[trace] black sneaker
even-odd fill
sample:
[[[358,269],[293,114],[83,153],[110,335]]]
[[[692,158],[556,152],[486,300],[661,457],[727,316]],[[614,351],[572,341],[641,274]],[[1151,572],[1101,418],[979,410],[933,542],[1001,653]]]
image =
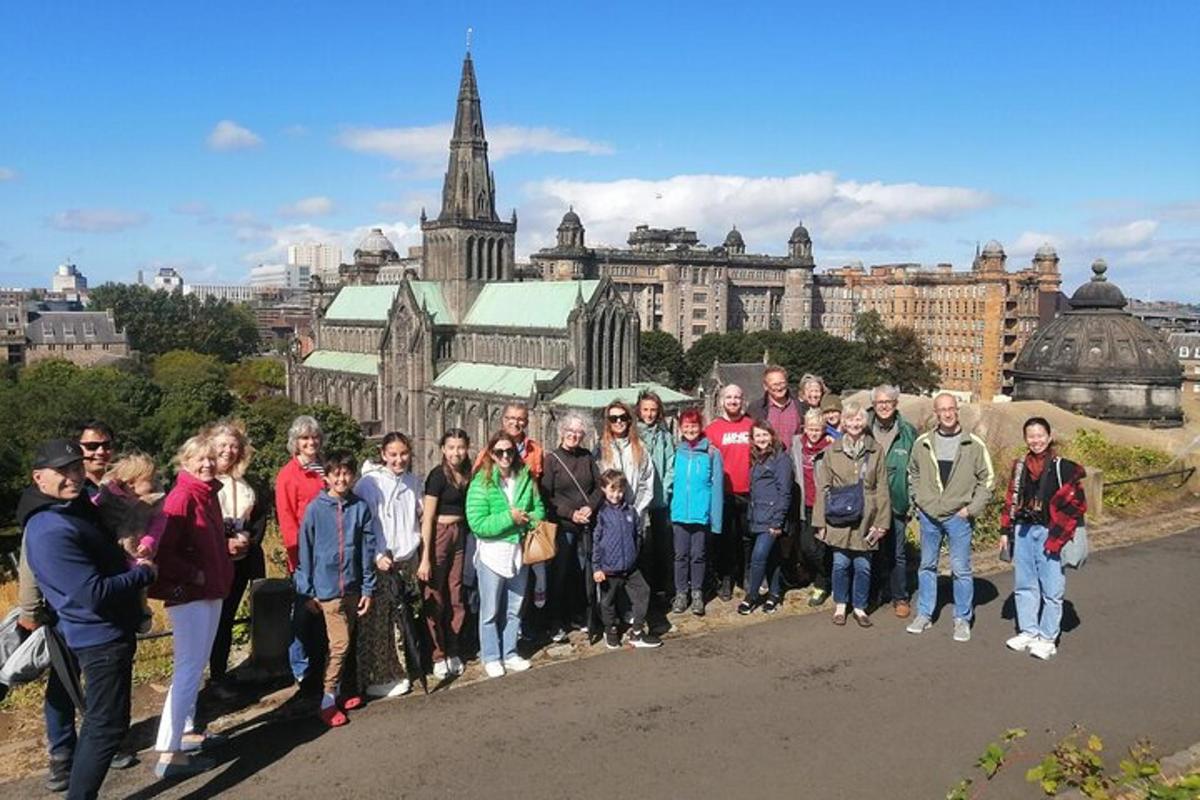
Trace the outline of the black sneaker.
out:
[[[691,613],[696,616],[705,616],[705,605],[702,592],[698,591],[693,591],[692,594]]]
[[[605,644],[608,649],[619,649],[621,646],[621,635],[617,628],[614,627],[607,630],[604,635]]]
[[[732,600],[733,590],[731,578],[726,577],[721,580],[718,592],[719,599],[724,602],[728,602]]]
[[[689,604],[689,598],[687,592],[680,592],[675,595],[671,608],[671,613],[677,614],[681,614],[687,611]]]
[[[51,758],[49,762],[49,769],[47,778],[44,785],[47,790],[53,792],[65,792],[68,788],[72,762],[71,758]]]
[[[661,646],[663,641],[648,631],[640,630],[634,630],[630,632],[629,639],[631,645],[636,648],[656,648]]]
[[[764,613],[769,614],[775,613],[778,609],[781,602],[779,598],[770,596],[763,602],[763,609]]]
[[[755,604],[748,599],[747,599],[738,604],[736,611],[740,615],[749,615],[755,610]]]

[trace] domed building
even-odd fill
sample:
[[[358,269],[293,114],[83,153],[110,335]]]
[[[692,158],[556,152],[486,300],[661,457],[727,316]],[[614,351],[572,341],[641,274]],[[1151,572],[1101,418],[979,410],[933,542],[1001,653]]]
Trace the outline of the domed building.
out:
[[[1018,356],[1014,369],[1014,400],[1043,400],[1078,413],[1115,422],[1153,427],[1175,427],[1182,424],[1181,397],[1182,369],[1172,350],[1157,333],[1125,310],[1127,301],[1121,289],[1106,279],[1107,264],[1101,258],[1092,263],[1093,279],[1079,287],[1069,301],[1071,309],[1037,331]]]

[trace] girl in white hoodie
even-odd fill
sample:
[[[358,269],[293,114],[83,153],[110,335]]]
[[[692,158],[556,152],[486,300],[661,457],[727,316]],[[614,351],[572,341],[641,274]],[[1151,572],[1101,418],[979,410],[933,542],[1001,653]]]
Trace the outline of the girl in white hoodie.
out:
[[[412,596],[415,591],[415,571],[419,562],[421,535],[421,481],[409,471],[411,460],[411,444],[404,434],[393,432],[385,435],[380,447],[380,465],[366,470],[354,487],[354,492],[368,504],[371,511],[376,543],[375,567],[376,577],[375,601],[370,612],[360,623],[357,650],[357,671],[360,684],[367,695],[377,697],[397,697],[411,690],[407,672],[400,662],[403,638],[398,606],[404,596]]]

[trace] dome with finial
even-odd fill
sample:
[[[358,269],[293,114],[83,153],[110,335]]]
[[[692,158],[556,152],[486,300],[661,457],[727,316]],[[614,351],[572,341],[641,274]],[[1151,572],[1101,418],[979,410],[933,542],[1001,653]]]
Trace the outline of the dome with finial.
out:
[[[577,213],[573,209],[573,204],[564,215],[560,224],[559,228],[576,228],[582,226],[581,220]]]
[[[999,257],[1003,257],[1005,252],[1001,244],[997,240],[992,239],[985,244],[982,251],[982,256]]]
[[[375,255],[398,254],[394,246],[379,227],[372,229],[360,242],[356,250],[356,254]]]
[[[1183,422],[1180,406],[1181,366],[1173,351],[1155,331],[1124,309],[1127,302],[1122,290],[1106,278],[1108,266],[1102,258],[1092,264],[1093,277],[1071,295],[1070,310],[1038,328],[1018,355],[1013,368],[1014,400],[1039,399],[1097,418],[1144,425],[1175,426]]]
[[[1048,243],[1045,243],[1035,251],[1035,259],[1048,259],[1053,260],[1058,258],[1057,252],[1053,246]]]
[[[793,231],[789,240],[789,243],[804,243],[811,242],[811,238],[809,232],[800,221]]]
[[[744,248],[745,244],[742,234],[737,229],[735,224],[725,238],[724,245],[727,248]]]

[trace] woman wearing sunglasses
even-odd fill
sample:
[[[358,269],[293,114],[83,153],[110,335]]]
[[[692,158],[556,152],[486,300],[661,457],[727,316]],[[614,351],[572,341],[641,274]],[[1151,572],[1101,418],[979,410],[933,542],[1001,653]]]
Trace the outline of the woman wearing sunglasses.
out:
[[[622,402],[613,402],[605,410],[605,427],[595,454],[600,472],[609,469],[617,469],[624,473],[628,483],[627,500],[639,515],[639,519],[644,520],[653,495],[654,483],[654,468],[649,454],[641,442],[633,421],[633,413],[629,406]]]
[[[514,436],[502,431],[492,436],[467,490],[466,515],[469,526],[477,541],[474,559],[480,598],[479,631],[481,657],[487,677],[501,677],[508,671],[525,671],[531,663],[517,653],[520,616],[529,571],[522,561],[522,538],[545,517],[545,511],[537,486],[528,467],[522,463]]]

